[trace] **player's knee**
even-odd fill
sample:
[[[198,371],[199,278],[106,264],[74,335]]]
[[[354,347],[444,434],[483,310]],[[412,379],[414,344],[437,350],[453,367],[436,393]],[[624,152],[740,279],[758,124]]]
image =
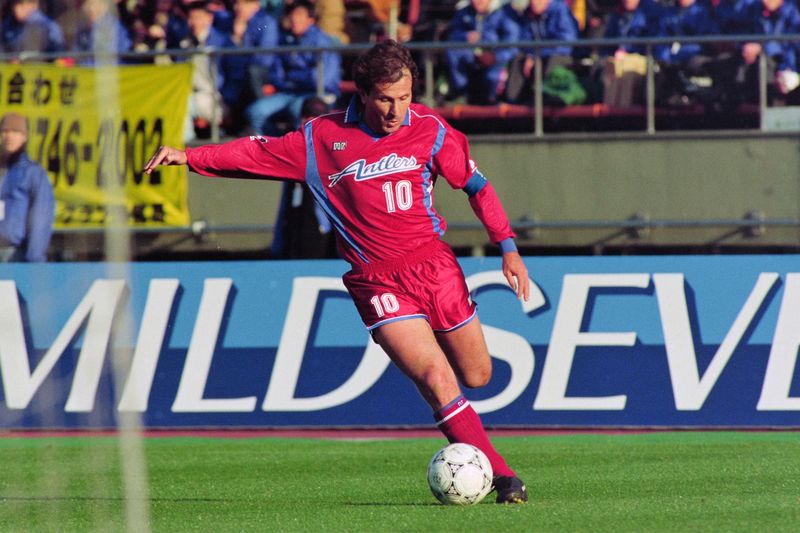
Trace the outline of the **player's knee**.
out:
[[[424,396],[434,402],[445,402],[451,400],[459,391],[458,381],[452,370],[446,365],[432,365],[426,369],[424,373],[416,379],[418,387]]]
[[[477,388],[482,387],[488,384],[491,378],[492,373],[491,366],[481,366],[466,373],[462,378],[463,385],[468,388]]]

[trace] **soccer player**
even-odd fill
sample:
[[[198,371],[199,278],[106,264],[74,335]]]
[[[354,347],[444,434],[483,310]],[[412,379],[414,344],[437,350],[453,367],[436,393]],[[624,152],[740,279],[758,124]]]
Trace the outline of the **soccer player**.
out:
[[[433,187],[438,175],[467,194],[472,208],[503,253],[502,270],[518,298],[529,299],[528,271],[516,248],[510,224],[495,191],[470,158],[467,139],[427,107],[412,102],[413,87],[419,73],[407,48],[390,39],[376,45],[356,60],[352,69],[358,91],[345,111],[330,113],[308,121],[299,129],[276,139],[257,136],[181,150],[162,145],[143,168],[148,175],[159,165],[185,165],[204,175],[219,177],[268,178],[306,182],[337,231],[338,252],[353,266],[342,278],[365,325],[394,363],[413,381],[434,412],[436,424],[449,441],[473,444],[485,453],[492,464],[497,503],[525,503],[528,498],[525,485],[493,447],[475,410],[463,395],[459,383],[471,388],[486,385],[491,377],[491,361],[474,304],[470,298],[463,273],[450,247],[441,240],[447,224],[433,207]]]

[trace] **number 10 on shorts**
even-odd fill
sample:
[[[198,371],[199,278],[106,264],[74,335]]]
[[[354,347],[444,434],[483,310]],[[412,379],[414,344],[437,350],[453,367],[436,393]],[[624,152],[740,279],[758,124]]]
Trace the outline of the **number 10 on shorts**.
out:
[[[386,313],[393,313],[399,311],[399,304],[397,298],[391,293],[385,293],[373,296],[370,300],[370,302],[374,307],[379,318],[386,315]]]

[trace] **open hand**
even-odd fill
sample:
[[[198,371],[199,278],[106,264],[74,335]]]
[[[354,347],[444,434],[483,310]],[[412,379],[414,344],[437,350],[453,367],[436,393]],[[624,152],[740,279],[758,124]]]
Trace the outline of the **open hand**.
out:
[[[518,252],[508,252],[503,254],[503,259],[502,270],[510,286],[520,300],[528,301],[530,294],[530,283],[527,268]]]
[[[185,151],[167,146],[161,146],[142,169],[148,176],[158,165],[183,165],[187,164],[187,157]]]

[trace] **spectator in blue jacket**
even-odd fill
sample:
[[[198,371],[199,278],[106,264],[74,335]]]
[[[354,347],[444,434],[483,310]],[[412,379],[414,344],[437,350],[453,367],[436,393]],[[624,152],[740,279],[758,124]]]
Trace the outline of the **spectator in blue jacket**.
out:
[[[304,101],[309,97],[318,94],[318,55],[313,52],[293,52],[280,54],[270,70],[269,79],[272,90],[257,100],[248,108],[247,113],[250,126],[258,134],[277,135],[281,133],[272,120],[278,114],[288,112],[292,128],[300,126],[301,109]],[[286,5],[284,16],[286,21],[287,29],[281,32],[280,46],[291,47],[298,46],[331,47],[337,44],[336,40],[323,32],[315,23],[314,5],[308,0],[295,0],[292,4]],[[323,75],[321,97],[329,104],[333,103],[340,95],[341,67],[341,57],[336,51],[321,52]]]
[[[80,52],[93,52],[96,57],[84,57],[77,60],[77,64],[88,65],[95,65],[95,58],[105,62],[118,62],[116,56],[131,51],[132,43],[127,30],[120,22],[115,11],[108,0],[84,0],[82,7],[82,12],[86,20],[81,24],[75,36],[75,42],[71,51]]]
[[[502,72],[515,53],[513,48],[501,48],[485,49],[477,47],[469,48],[448,49],[445,54],[449,86],[446,97],[450,100],[466,99],[467,103],[478,104],[496,104]],[[513,40],[517,33],[514,11],[509,7],[499,8],[496,0],[471,0],[470,4],[456,11],[448,25],[448,40],[452,42],[484,43],[496,43]]]
[[[678,0],[674,6],[665,8],[663,30],[664,36],[671,37],[676,37],[675,41],[666,51],[664,60],[670,63],[686,64],[697,56],[709,56],[707,45],[700,43],[682,42],[680,38],[685,37],[708,36],[719,34],[720,30],[707,4],[701,1],[693,0]]]
[[[643,44],[624,43],[612,49],[604,49],[600,51],[607,58],[602,62],[603,102],[608,105],[616,107],[627,107],[644,102],[644,83],[647,61],[647,46]],[[658,37],[663,35],[662,17],[664,9],[653,0],[620,0],[620,8],[609,16],[604,37],[610,39]],[[667,49],[663,46],[653,46],[652,51],[655,60],[663,60],[666,56]]]
[[[660,101],[671,106],[688,106],[700,100],[707,101],[713,97],[709,67],[714,59],[715,53],[712,46],[702,43],[686,41],[683,39],[699,36],[712,36],[720,33],[716,20],[707,4],[701,0],[678,0],[676,5],[665,9],[663,19],[663,30],[664,36],[675,38],[674,42],[664,50],[658,82],[657,96]]]
[[[35,262],[46,261],[48,248],[52,232],[55,204],[52,186],[44,169],[29,158],[26,152],[28,133],[26,118],[16,113],[7,113],[0,121],[0,262],[20,261]]]
[[[743,101],[753,103],[759,102],[759,57],[763,52],[767,61],[767,76],[768,98],[771,103],[797,88],[798,53],[796,41],[777,41],[741,43],[737,53],[728,60],[720,62],[715,83],[728,89],[723,97],[733,104]],[[780,0],[762,0],[749,3],[743,10],[742,23],[742,32],[746,34],[779,36],[800,33],[800,12],[795,2]]]
[[[224,101],[233,103],[230,109],[230,120],[226,121],[225,128],[229,134],[236,134],[246,121],[246,108],[263,95],[265,90],[270,90],[270,72],[277,58],[277,54],[270,52],[239,55],[231,55],[226,63],[225,70],[226,83],[222,90]],[[236,47],[245,48],[274,48],[278,46],[280,33],[278,21],[261,7],[259,0],[235,0],[232,17],[227,16],[226,12],[218,12],[215,16],[214,26],[228,35]]]
[[[39,0],[12,0],[9,14],[2,20],[2,32],[0,36],[0,50],[9,53],[19,53],[29,51],[49,53],[65,51],[65,42],[63,33],[59,25],[40,10]]]
[[[185,140],[189,141],[199,136],[209,136],[212,124],[221,125],[228,109],[237,104],[223,99],[223,90],[226,84],[226,67],[232,56],[220,55],[195,54],[190,57],[194,67]],[[213,26],[214,13],[206,0],[197,0],[186,6],[189,34],[178,43],[180,49],[193,49],[212,48],[218,50],[234,47],[232,40]]]
[[[658,37],[663,35],[662,16],[664,15],[663,8],[653,0],[620,0],[620,7],[609,16],[604,38],[610,39],[631,38]],[[621,53],[646,55],[646,46],[642,44],[624,44],[614,49],[604,51],[604,55],[612,55]],[[653,51],[657,59],[664,59],[665,48],[661,47]]]
[[[235,44],[244,48],[266,48],[279,46],[280,30],[278,20],[261,7],[259,0],[236,0],[234,4],[234,15],[231,21],[231,29],[230,36]],[[248,79],[255,97],[261,96],[263,87],[268,81],[269,73],[277,59],[276,53],[257,53],[247,57],[247,63]]]
[[[743,34],[746,26],[745,19],[745,11],[750,4],[756,3],[760,4],[760,0],[710,0],[707,4],[716,25],[721,33],[730,35],[737,34]]]
[[[580,38],[578,23],[567,4],[560,0],[530,0],[528,6],[516,16],[517,33],[512,40],[525,41],[545,41],[549,40],[576,41]],[[536,53],[535,49],[522,49],[508,67],[508,79],[505,91],[505,99],[510,102],[528,103],[531,101]],[[571,67],[573,47],[566,44],[539,48],[543,77],[547,77],[556,67]]]

